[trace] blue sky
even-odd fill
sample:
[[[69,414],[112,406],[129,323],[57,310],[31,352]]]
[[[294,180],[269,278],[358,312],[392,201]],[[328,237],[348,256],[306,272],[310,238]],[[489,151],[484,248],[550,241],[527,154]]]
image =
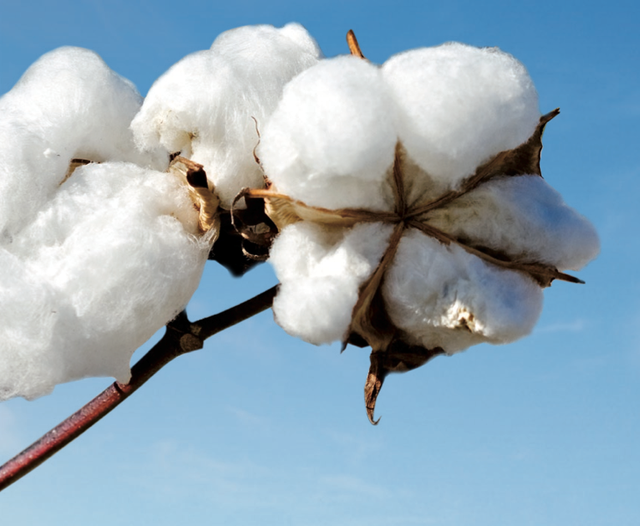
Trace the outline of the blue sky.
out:
[[[545,292],[545,310],[531,337],[504,347],[479,346],[451,358],[439,358],[415,372],[388,378],[378,404],[381,425],[372,428],[365,416],[362,391],[368,365],[368,351],[350,348],[340,356],[338,346],[313,347],[284,334],[268,312],[209,340],[204,349],[170,364],[115,412],[31,474],[0,494],[2,523],[21,525],[193,524],[250,525],[439,525],[452,526],[605,525],[628,526],[640,524],[640,293],[638,226],[640,222],[640,162],[636,154],[640,119],[639,47],[640,8],[636,2],[617,0],[605,2],[517,2],[495,1],[302,3],[289,1],[182,2],[38,0],[22,4],[0,0],[0,94],[9,90],[35,58],[57,46],[74,45],[96,50],[113,70],[132,80],[143,94],[160,74],[187,53],[207,48],[220,32],[245,24],[301,22],[317,40],[327,57],[346,52],[345,31],[354,28],[367,57],[379,64],[398,51],[456,40],[480,46],[499,46],[525,63],[539,91],[541,112],[560,107],[563,113],[546,128],[542,173],[570,204],[594,221],[602,240],[601,256],[578,274],[587,285],[556,283]],[[91,379],[60,386],[50,396],[31,402],[15,399],[0,405],[0,462],[11,457],[110,384],[109,379]],[[272,270],[265,264],[238,281],[211,262],[188,310],[193,319],[220,311],[275,284]]]

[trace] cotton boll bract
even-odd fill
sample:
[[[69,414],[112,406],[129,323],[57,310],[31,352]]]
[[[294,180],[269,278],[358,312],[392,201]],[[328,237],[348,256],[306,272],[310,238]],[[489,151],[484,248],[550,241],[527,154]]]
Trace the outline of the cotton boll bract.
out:
[[[265,25],[243,27],[225,32],[216,39],[210,49],[189,55],[172,67],[152,86],[140,112],[131,125],[140,148],[151,150],[162,146],[168,153],[178,152],[203,166],[224,206],[229,207],[236,194],[244,187],[262,187],[263,175],[253,156],[253,150],[258,142],[258,130],[264,126],[280,97],[285,84],[300,72],[316,63],[321,55],[318,45],[299,24],[290,24],[281,29]]]

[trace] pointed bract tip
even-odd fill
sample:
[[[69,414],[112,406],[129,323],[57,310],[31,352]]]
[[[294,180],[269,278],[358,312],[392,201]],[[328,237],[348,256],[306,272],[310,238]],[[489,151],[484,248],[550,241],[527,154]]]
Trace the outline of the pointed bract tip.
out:
[[[556,108],[550,112],[540,117],[540,123],[542,124],[546,124],[560,114],[560,108]]]
[[[374,420],[374,408],[369,409],[368,407],[367,410],[367,416],[369,421],[372,425],[377,426],[381,418],[380,416],[377,420]]]
[[[360,47],[354,32],[351,28],[347,33],[346,38],[350,52],[350,53],[355,56],[363,59],[367,58],[363,54]]]

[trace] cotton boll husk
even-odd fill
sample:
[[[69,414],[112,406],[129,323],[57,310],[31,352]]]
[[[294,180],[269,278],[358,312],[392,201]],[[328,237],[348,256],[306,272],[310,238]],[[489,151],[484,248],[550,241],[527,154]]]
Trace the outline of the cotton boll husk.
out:
[[[507,343],[529,334],[536,322],[542,309],[542,293],[540,287],[524,274],[494,267],[454,245],[446,246],[412,228],[402,237],[393,263],[387,272],[383,286],[383,295],[391,321],[406,333],[411,342],[432,349],[440,346],[450,355],[480,342]]]
[[[443,208],[429,212],[429,224],[461,239],[473,240],[474,244],[487,247],[519,260],[549,264],[561,270],[579,270],[599,253],[599,239],[594,227],[587,219],[565,204],[560,194],[540,177],[535,175],[512,177],[499,177],[482,185]]]
[[[3,266],[2,293],[0,304],[3,322],[0,328],[0,398],[19,396],[32,398],[46,394],[57,384],[88,376],[112,376],[124,383],[130,378],[129,360],[136,349],[182,310],[197,287],[210,247],[210,236],[195,237],[198,217],[185,187],[171,174],[157,172],[126,163],[103,163],[80,167],[13,242],[0,248],[0,258],[12,264]]]
[[[458,43],[450,43],[435,47],[418,49],[395,55],[382,66],[382,73],[391,90],[396,108],[396,123],[400,140],[410,156],[435,179],[453,188],[464,178],[474,173],[478,165],[501,151],[511,149],[526,141],[533,133],[540,117],[536,90],[524,66],[510,55],[495,48],[478,48]]]
[[[152,149],[161,146],[171,153],[178,152],[203,165],[206,172],[224,206],[229,207],[233,199],[243,187],[263,187],[263,175],[253,156],[253,151],[259,140],[257,127],[261,130],[276,106],[285,84],[303,70],[317,63],[321,53],[316,43],[303,27],[297,24],[290,24],[281,29],[266,25],[241,27],[221,34],[210,49],[189,55],[169,69],[151,88],[140,112],[131,125],[141,149]]]
[[[118,160],[135,162],[142,165],[158,166],[158,158],[140,153],[136,148],[128,125],[141,106],[142,100],[132,84],[109,69],[98,55],[87,49],[64,47],[45,54],[31,66],[12,90],[0,98],[0,232],[5,239],[14,235],[45,201],[50,198],[64,178],[72,158],[80,158],[96,161]]]
[[[322,62],[298,76],[286,86],[281,102],[264,130],[258,152],[266,174],[279,191],[310,205],[334,209],[341,208],[367,208],[371,210],[391,210],[393,206],[393,195],[386,179],[393,163],[397,141],[389,97],[378,68],[356,57],[344,56]]]
[[[290,334],[317,345],[345,339],[351,321],[351,315],[358,298],[359,287],[375,270],[388,244],[393,226],[377,223],[359,224],[350,229],[328,229],[313,223],[300,222],[286,227],[276,239],[271,250],[270,260],[281,283],[273,308],[276,321]]]

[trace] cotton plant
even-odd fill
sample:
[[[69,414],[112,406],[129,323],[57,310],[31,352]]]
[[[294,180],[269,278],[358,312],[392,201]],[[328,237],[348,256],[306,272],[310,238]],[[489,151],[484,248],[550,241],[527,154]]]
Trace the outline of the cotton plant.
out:
[[[367,414],[372,423],[377,396],[388,373],[415,369],[437,355],[451,355],[479,343],[509,343],[530,333],[541,311],[542,289],[555,280],[581,283],[566,272],[580,269],[598,254],[599,242],[592,225],[564,202],[542,177],[539,164],[544,128],[559,110],[540,116],[536,90],[523,64],[496,48],[480,48],[454,43],[400,53],[378,67],[365,59],[352,32],[348,36],[351,55],[325,59],[313,38],[297,23],[278,28],[262,25],[226,31],[206,50],[186,56],[159,78],[143,101],[132,83],[116,74],[92,51],[65,47],[43,56],[0,101],[0,347],[0,399],[41,396],[60,383],[89,376],[113,376],[117,381],[90,403],[0,469],[0,490],[24,475],[113,409],[174,357],[201,348],[208,337],[272,306],[275,319],[287,332],[313,344],[340,343],[371,347],[371,365],[365,387]],[[207,257],[218,261],[240,276],[256,260],[271,260],[281,284],[225,312],[192,323],[183,310],[197,286]],[[160,341],[131,371],[129,361],[134,350],[165,324],[168,328]]]
[[[452,355],[478,343],[506,344],[529,334],[542,309],[542,289],[556,279],[580,283],[565,270],[578,270],[597,255],[600,243],[592,224],[562,201],[561,196],[542,178],[539,164],[543,128],[559,111],[540,116],[536,90],[523,64],[496,48],[480,48],[454,43],[400,53],[379,67],[363,59],[355,42],[356,54],[328,59],[302,73],[286,86],[283,97],[263,132],[257,153],[270,187],[265,190],[245,190],[240,197],[264,199],[267,213],[279,231],[269,256],[281,284],[273,305],[275,319],[287,332],[313,344],[338,342],[372,346],[371,365],[365,389],[368,416],[372,422],[377,395],[388,372],[412,370],[438,354]]]

